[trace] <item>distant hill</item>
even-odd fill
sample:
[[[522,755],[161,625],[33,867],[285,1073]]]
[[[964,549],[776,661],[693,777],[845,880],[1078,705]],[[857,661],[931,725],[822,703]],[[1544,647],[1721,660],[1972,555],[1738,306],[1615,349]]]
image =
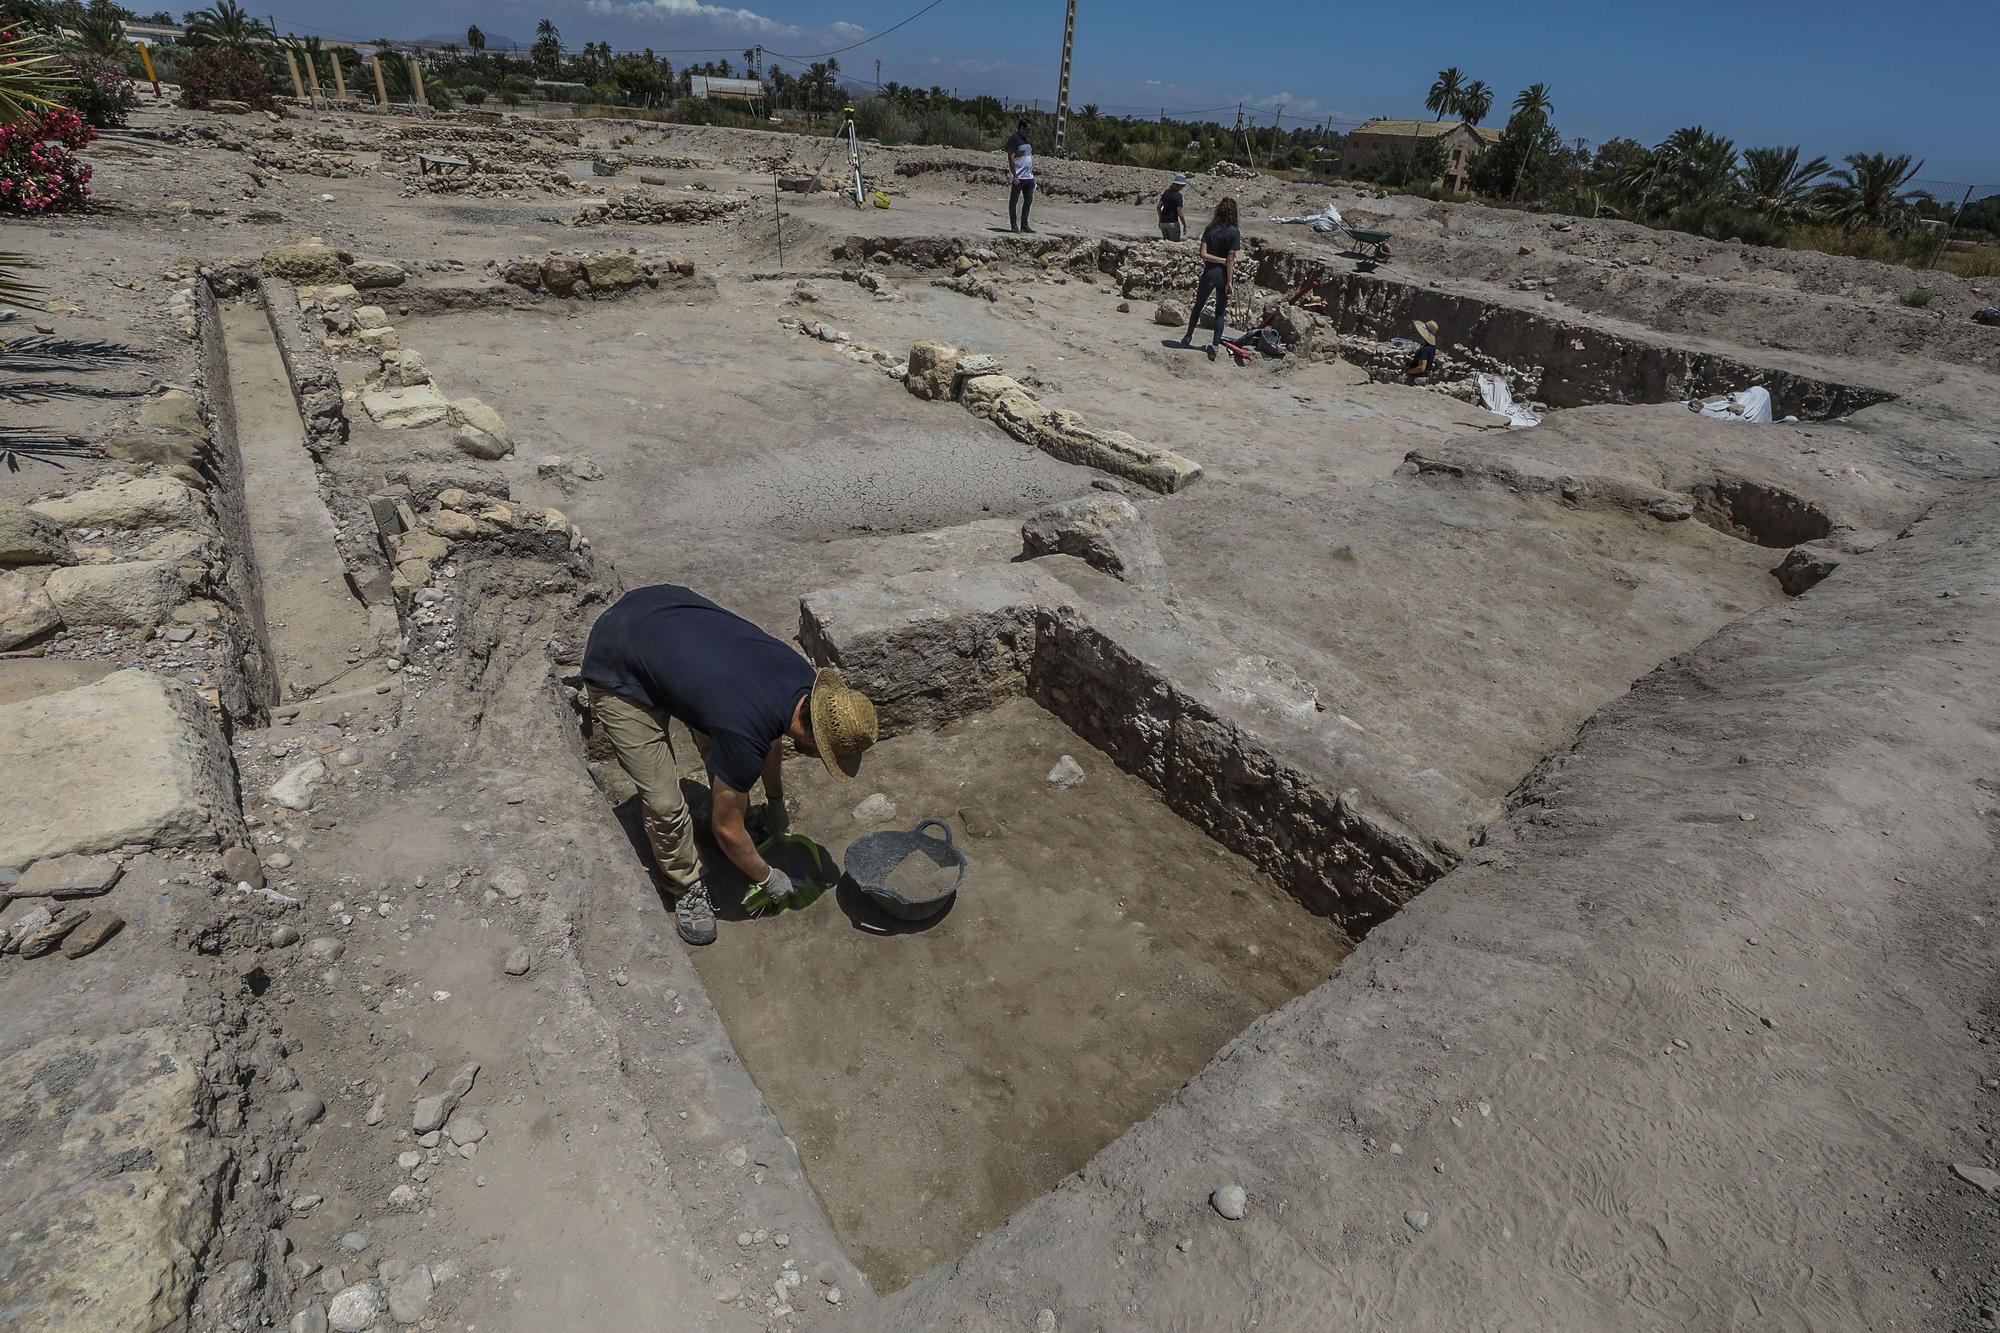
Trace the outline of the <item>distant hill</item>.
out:
[[[487,51],[509,51],[515,49],[526,51],[530,44],[496,32],[488,31],[484,33]],[[416,39],[413,44],[425,46],[438,46],[455,45],[466,49],[466,34],[463,29],[455,33],[429,35]]]

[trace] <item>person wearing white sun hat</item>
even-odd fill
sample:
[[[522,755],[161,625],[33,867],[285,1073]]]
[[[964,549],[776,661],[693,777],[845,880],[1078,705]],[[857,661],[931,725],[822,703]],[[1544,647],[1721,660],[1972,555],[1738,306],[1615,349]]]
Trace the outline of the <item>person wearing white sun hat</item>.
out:
[[[1439,369],[1439,354],[1438,347],[1439,327],[1436,321],[1417,320],[1414,325],[1419,339],[1418,347],[1405,368],[1406,381],[1413,383],[1426,376],[1435,376]]]

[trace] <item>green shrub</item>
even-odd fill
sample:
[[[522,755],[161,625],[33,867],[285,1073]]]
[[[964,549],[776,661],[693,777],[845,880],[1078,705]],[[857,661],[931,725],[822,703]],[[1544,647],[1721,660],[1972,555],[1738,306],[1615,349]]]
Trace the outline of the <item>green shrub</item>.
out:
[[[255,108],[269,110],[276,108],[271,79],[263,65],[248,52],[217,45],[195,48],[184,62],[181,81],[183,102],[191,108],[202,109],[219,100],[241,101]]]
[[[487,100],[489,95],[487,89],[480,85],[472,84],[459,89],[459,96],[469,106],[478,107],[483,105]]]
[[[136,88],[118,64],[99,55],[85,53],[65,57],[62,62],[68,66],[74,80],[62,94],[60,100],[75,111],[90,125],[101,128],[122,126],[139,101]]]
[[[1902,304],[1908,307],[1919,309],[1928,307],[1932,303],[1933,293],[1929,288],[1919,286],[1911,289],[1902,299]]]

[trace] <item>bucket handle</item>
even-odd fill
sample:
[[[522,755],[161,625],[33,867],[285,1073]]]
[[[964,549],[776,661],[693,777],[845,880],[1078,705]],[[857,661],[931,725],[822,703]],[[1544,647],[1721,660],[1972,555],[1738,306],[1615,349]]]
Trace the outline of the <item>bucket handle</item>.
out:
[[[911,830],[912,836],[925,836],[925,830],[932,827],[942,830],[944,843],[947,849],[955,853],[955,846],[949,825],[942,821],[934,818],[924,820]]]

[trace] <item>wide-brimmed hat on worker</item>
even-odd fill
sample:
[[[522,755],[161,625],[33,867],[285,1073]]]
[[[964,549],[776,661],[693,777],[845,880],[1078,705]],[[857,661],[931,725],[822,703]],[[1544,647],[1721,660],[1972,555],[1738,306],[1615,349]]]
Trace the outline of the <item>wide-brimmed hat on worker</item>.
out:
[[[1439,326],[1436,321],[1429,321],[1417,320],[1415,324],[1415,328],[1424,342],[1436,345],[1439,334]]]
[[[819,669],[810,697],[809,710],[814,745],[831,775],[838,780],[849,780],[858,773],[861,757],[878,739],[878,724],[876,710],[871,700],[859,691],[846,686],[839,669],[827,667]]]
[[[1176,186],[1184,186],[1188,184],[1190,179],[1186,173],[1176,173],[1172,179],[1172,184]]]

